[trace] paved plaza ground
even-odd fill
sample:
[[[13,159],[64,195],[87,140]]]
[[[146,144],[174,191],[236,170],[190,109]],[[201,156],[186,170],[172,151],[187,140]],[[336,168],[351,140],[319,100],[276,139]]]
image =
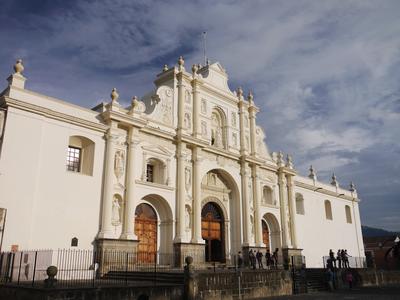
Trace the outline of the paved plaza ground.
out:
[[[389,287],[357,287],[350,290],[339,290],[332,292],[323,292],[300,295],[286,296],[273,297],[265,298],[260,298],[259,300],[263,299],[268,300],[284,300],[288,299],[293,300],[331,300],[335,299],[348,300],[393,300],[400,300],[400,286],[391,286]]]

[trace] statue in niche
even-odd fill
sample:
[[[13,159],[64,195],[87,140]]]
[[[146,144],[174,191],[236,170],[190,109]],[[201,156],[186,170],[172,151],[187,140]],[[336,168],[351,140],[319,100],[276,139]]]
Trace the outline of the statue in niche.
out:
[[[124,173],[124,169],[125,161],[124,152],[120,150],[118,150],[115,152],[114,163],[114,172],[119,183],[120,179]]]
[[[203,98],[202,100],[201,103],[201,112],[202,114],[206,114],[207,110],[206,102]]]
[[[191,99],[190,95],[191,96],[189,91],[187,90],[186,89],[185,96],[185,101],[186,103],[190,103],[190,97]]]
[[[118,197],[114,196],[112,206],[112,224],[113,226],[117,226],[121,224],[121,219],[120,215],[121,205],[120,205]]]
[[[190,129],[191,127],[191,120],[190,115],[189,113],[185,113],[184,122],[184,128],[186,129]]]
[[[186,205],[185,212],[185,227],[188,231],[191,227],[190,212],[190,208],[187,206]]]
[[[186,167],[185,170],[185,186],[187,193],[190,189],[191,183],[191,171],[189,167]]]

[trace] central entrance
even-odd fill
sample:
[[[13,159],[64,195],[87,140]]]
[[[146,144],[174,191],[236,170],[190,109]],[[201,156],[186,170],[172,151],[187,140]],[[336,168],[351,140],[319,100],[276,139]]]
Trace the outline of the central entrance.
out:
[[[267,223],[266,224],[265,220],[262,220],[262,228],[263,242],[266,246],[266,248],[270,250],[270,235]]]
[[[224,226],[224,219],[221,210],[217,204],[213,202],[209,202],[205,204],[202,210],[201,217],[202,215],[202,237],[205,241],[205,256],[206,262],[223,262],[225,258],[224,239],[224,234],[223,230]]]
[[[144,203],[137,206],[135,213],[135,233],[139,241],[138,246],[138,260],[141,262],[148,262],[150,263],[155,262],[157,251],[157,216],[155,210],[149,205]]]

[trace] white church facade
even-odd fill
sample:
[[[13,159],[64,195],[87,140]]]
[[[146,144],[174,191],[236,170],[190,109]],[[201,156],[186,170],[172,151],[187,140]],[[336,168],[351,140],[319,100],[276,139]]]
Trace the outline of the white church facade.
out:
[[[312,167],[309,178],[297,174],[290,156],[280,153],[270,153],[265,141],[264,131],[256,122],[258,109],[250,92],[245,98],[240,87],[234,92],[229,89],[227,74],[220,64],[193,65],[190,71],[185,69],[184,60],[180,57],[176,67],[165,66],[155,80],[155,90],[140,99],[133,97],[130,107],[122,107],[117,90],[113,89],[110,102],[88,109],[26,89],[23,62],[17,61],[7,87],[0,95],[0,207],[1,251],[18,251],[30,249],[56,249],[60,248],[105,249],[172,254],[180,258],[197,252],[196,260],[203,262],[217,261],[231,263],[233,255],[253,249],[278,249],[284,260],[293,255],[304,255],[308,267],[322,267],[322,256],[327,255],[329,250],[346,249],[351,256],[364,257],[359,210],[359,200],[353,184],[349,190],[340,188],[334,177],[331,185],[319,182]]]

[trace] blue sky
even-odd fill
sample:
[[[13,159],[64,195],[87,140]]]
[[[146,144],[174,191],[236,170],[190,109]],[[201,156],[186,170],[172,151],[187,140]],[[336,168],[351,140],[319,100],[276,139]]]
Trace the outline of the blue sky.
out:
[[[207,1],[141,1],[107,0],[103,1],[21,0],[2,0],[0,14],[0,78],[4,79],[2,87],[6,86],[5,80],[12,70],[12,66],[18,57],[24,60],[27,88],[90,108],[101,101],[108,101],[111,88],[117,87],[122,101],[128,103],[133,95],[141,96],[153,88],[153,80],[164,64],[174,65],[179,55],[184,55],[187,66],[202,61],[201,31],[207,30],[207,52],[211,61],[219,61],[226,68],[230,78],[231,90],[240,85],[246,90],[253,89],[256,103],[261,109],[257,120],[265,128],[269,150],[289,152],[293,155],[295,165],[300,174],[307,175],[309,165],[313,164],[321,181],[329,181],[332,171],[336,173],[340,184],[346,188],[352,179],[357,186],[361,200],[362,224],[400,231],[400,12],[399,1]]]

